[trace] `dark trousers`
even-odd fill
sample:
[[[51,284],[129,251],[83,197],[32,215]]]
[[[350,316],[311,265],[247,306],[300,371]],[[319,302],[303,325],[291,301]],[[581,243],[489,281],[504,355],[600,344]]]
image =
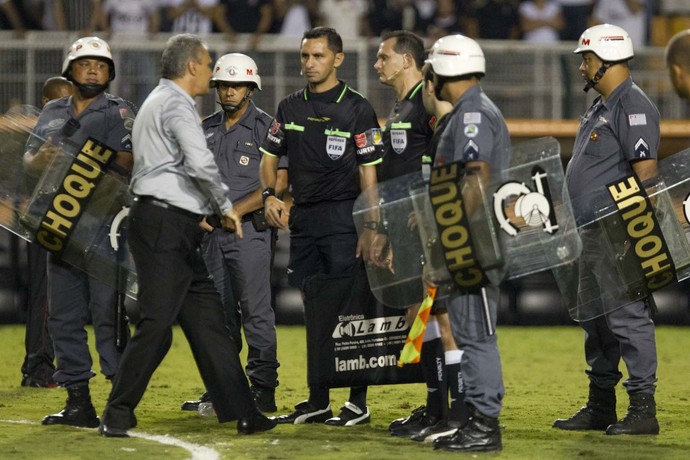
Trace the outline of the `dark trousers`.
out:
[[[53,343],[48,331],[47,323],[48,313],[47,261],[48,255],[47,251],[37,244],[27,243],[28,271],[28,298],[26,316],[25,347],[26,353],[25,360],[22,366],[22,374],[28,374],[37,371],[43,366],[47,368],[53,368],[54,354]]]
[[[243,328],[248,347],[246,373],[251,383],[260,387],[275,388],[278,384],[277,340],[275,326],[275,315],[271,300],[271,286],[270,282],[272,233],[270,230],[256,231],[251,221],[242,223],[244,237],[240,239],[233,233],[216,230],[204,238],[204,259],[224,303],[228,327],[231,329],[231,335],[241,347],[240,324]]]
[[[53,377],[58,384],[67,388],[86,384],[95,374],[92,370],[93,362],[89,347],[86,326],[90,318],[92,322],[101,371],[109,379],[117,373],[122,352],[117,349],[115,341],[115,307],[117,299],[116,291],[105,283],[90,276],[83,271],[52,255],[49,258],[49,284],[50,300],[48,326],[53,341],[57,366]]]
[[[134,335],[125,350],[103,417],[103,424],[127,429],[132,413],[141,399],[151,377],[171,346],[173,324],[178,321],[189,343],[197,366],[214,406],[220,423],[250,416],[256,412],[247,381],[239,359],[238,349],[227,331],[221,300],[203,261],[200,248],[204,232],[195,219],[175,211],[146,204],[135,203],[130,211],[129,244],[136,265],[138,280],[138,304],[141,316]]]

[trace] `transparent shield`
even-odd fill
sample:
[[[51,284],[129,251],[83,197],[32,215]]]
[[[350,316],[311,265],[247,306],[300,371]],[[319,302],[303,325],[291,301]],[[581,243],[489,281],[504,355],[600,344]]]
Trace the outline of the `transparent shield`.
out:
[[[624,180],[582,198],[596,211],[578,227],[583,246],[582,257],[569,273],[561,272],[557,278],[572,318],[577,321],[590,320],[648,296],[655,290],[690,277],[690,246],[688,239],[690,228],[686,206],[690,192],[690,150],[686,150],[658,162],[658,177],[637,185],[631,180]]]
[[[569,203],[563,196],[564,182],[559,143],[553,138],[543,138],[513,147],[511,166],[507,170],[496,172],[489,184],[485,184],[474,174],[463,174],[457,184],[467,219],[469,234],[476,259],[490,284],[498,285],[505,278],[515,278],[573,262],[580,254],[581,244]],[[377,209],[388,227],[387,242],[391,264],[389,269],[368,265],[371,288],[379,300],[388,305],[401,308],[420,302],[423,297],[422,276],[426,275],[440,285],[437,299],[466,292],[457,276],[452,276],[448,268],[450,259],[456,262],[462,258],[448,250],[448,233],[439,234],[439,217],[433,207],[428,184],[419,172],[382,183],[375,189],[365,191],[357,200],[353,213],[359,233],[363,232],[365,222]]]
[[[131,201],[126,182],[105,172],[106,167],[95,159],[96,151],[102,152],[108,149],[95,143],[80,145],[53,145],[45,139],[38,139],[47,148],[54,148],[56,152],[42,171],[33,175],[27,172],[23,159],[28,139],[36,122],[38,110],[28,105],[12,109],[4,116],[0,128],[0,143],[2,151],[0,158],[0,226],[28,241],[39,244],[69,263],[112,287],[135,298],[137,288],[134,264],[124,241],[125,219]]]
[[[501,230],[501,244],[504,249],[507,275],[511,279],[521,277],[547,269],[570,263],[580,255],[581,245],[570,204],[567,198],[564,185],[564,176],[559,144],[556,139],[548,137],[526,142],[513,146],[510,168],[504,172],[504,177],[501,182],[494,184],[493,202],[495,214]]]

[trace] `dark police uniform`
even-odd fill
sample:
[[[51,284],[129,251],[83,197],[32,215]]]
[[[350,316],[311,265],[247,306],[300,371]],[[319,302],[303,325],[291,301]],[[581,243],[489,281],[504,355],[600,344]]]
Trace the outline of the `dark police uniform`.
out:
[[[267,227],[255,226],[253,220],[262,217],[263,209],[243,216],[243,238],[239,238],[233,233],[216,230],[204,237],[204,259],[221,295],[233,336],[239,337],[240,321],[237,310],[238,303],[241,310],[241,319],[249,349],[246,368],[247,374],[252,384],[267,388],[277,387],[277,348],[274,311],[271,304],[271,286],[270,282],[273,232]],[[208,147],[213,153],[223,182],[228,188],[228,197],[233,203],[237,203],[260,188],[259,167],[261,156],[259,149],[271,123],[271,117],[250,101],[246,113],[227,131],[225,127],[225,113],[221,110],[206,118],[202,124]]]
[[[404,99],[396,102],[388,117],[385,125],[382,129],[384,145],[384,155],[382,163],[378,167],[378,181],[383,181],[418,171],[422,168],[423,163],[430,164],[431,160],[427,153],[429,146],[429,141],[433,133],[434,117],[427,114],[422,101],[422,92],[423,82],[421,81],[408,92]]]
[[[96,374],[91,370],[92,362],[84,327],[90,317],[93,323],[101,371],[106,377],[112,378],[118,369],[121,353],[115,346],[115,312],[117,295],[113,288],[51,255],[49,262],[49,295],[50,299],[48,325],[54,344],[57,367],[54,379],[58,384],[67,388],[88,382]],[[67,152],[74,152],[91,136],[116,151],[132,152],[131,131],[134,114],[122,99],[103,92],[79,116],[75,115],[71,97],[54,101],[45,106],[33,132],[37,137],[30,138],[27,144],[28,150],[35,151],[39,149],[44,139],[51,138],[53,144],[62,146]],[[107,224],[93,229],[96,234],[95,243],[102,247],[108,247],[114,261],[115,255],[109,244]],[[49,173],[55,178],[64,177],[63,165],[53,165]]]
[[[481,294],[460,295],[447,301],[453,335],[459,349],[464,351],[461,365],[466,389],[466,401],[484,415],[495,418],[499,416],[505,391],[503,381],[496,334],[487,335],[482,308]],[[479,85],[475,85],[466,91],[448,115],[448,126],[442,131],[434,164],[440,165],[458,161],[464,162],[479,161],[489,163],[493,177],[507,168],[510,162],[510,138],[502,113],[484,93]],[[495,329],[499,290],[497,286],[488,285],[486,289],[488,298],[492,325]]]
[[[576,219],[580,225],[593,219],[596,209],[591,209],[590,201],[581,199],[599,188],[633,173],[631,163],[637,160],[656,158],[660,139],[658,110],[638,86],[628,79],[617,87],[605,102],[599,96],[583,116],[575,141],[572,158],[566,170],[566,182]],[[600,389],[613,389],[623,376],[617,367],[622,356],[630,376],[624,383],[628,392],[655,393],[657,361],[653,323],[648,299],[632,302],[626,298],[611,299],[600,307],[608,314],[579,323],[585,331],[585,353],[587,362],[591,368],[587,373],[592,383]],[[606,286],[611,261],[601,261],[601,233],[588,237],[586,231],[583,235],[583,252],[579,262],[580,277],[593,274],[600,286]]]
[[[360,193],[359,165],[375,165],[381,158],[383,146],[375,112],[367,100],[343,82],[325,93],[312,93],[305,88],[294,93],[282,100],[261,150],[268,155],[288,157],[294,205],[290,215],[290,259],[288,269],[288,279],[291,286],[301,288],[306,277],[319,273],[332,274],[348,274],[354,269],[356,247],[358,239],[352,215],[354,201]]]

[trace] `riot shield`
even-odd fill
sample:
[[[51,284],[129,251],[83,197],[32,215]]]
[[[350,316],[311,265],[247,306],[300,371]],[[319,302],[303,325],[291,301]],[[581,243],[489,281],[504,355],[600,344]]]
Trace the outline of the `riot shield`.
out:
[[[496,285],[506,278],[515,278],[572,262],[579,256],[581,245],[568,200],[563,199],[564,180],[559,144],[554,138],[543,138],[513,146],[510,166],[506,171],[496,171],[487,185],[478,176],[462,169],[436,168],[429,182],[425,181],[420,172],[381,183],[376,189],[365,191],[356,201],[353,215],[359,232],[363,231],[366,215],[372,215],[372,207],[378,208],[386,227],[392,262],[390,270],[368,265],[371,289],[379,300],[390,306],[401,308],[422,299],[421,277],[423,273],[440,285],[437,298],[476,291],[487,282]],[[414,295],[405,287],[415,285]]]
[[[690,277],[690,245],[687,240],[690,233],[690,201],[690,149],[658,161],[658,176],[643,183],[633,175],[614,182],[573,203],[574,208],[591,212],[577,212],[582,215],[578,226],[583,246],[582,257],[569,273],[558,272],[556,278],[563,294],[571,317],[577,321],[590,320],[648,296],[656,290]]]
[[[493,199],[494,213],[500,228],[501,242],[505,256],[507,279],[513,279],[568,264],[577,259],[581,251],[581,245],[571,207],[565,191],[563,169],[559,143],[556,139],[549,137],[526,142],[513,146],[510,168],[504,172],[504,179],[493,184]]]
[[[121,237],[124,221],[131,202],[127,184],[123,180],[108,173],[108,167],[116,152],[91,138],[82,145],[63,143],[54,145],[46,139],[38,139],[30,132],[37,119],[38,110],[30,106],[20,106],[9,111],[2,119],[0,126],[0,225],[11,232],[32,243],[39,244],[68,263],[84,271],[93,277],[135,298],[137,290],[134,262]],[[43,171],[33,175],[25,169],[24,154],[30,136],[46,148],[54,151]]]
[[[415,228],[415,217],[413,203],[414,197],[419,194],[426,194],[426,183],[420,171],[381,184],[377,187],[364,191],[355,202],[353,214],[358,233],[361,234],[364,228],[365,222],[371,221],[370,212],[375,209],[375,215],[380,217],[385,233],[380,229],[376,239],[383,240],[385,257],[390,261],[390,268],[378,267],[372,264],[367,264],[367,271],[372,291],[378,300],[391,307],[404,308],[422,301],[424,290],[421,280],[424,261],[424,251],[418,234]]]

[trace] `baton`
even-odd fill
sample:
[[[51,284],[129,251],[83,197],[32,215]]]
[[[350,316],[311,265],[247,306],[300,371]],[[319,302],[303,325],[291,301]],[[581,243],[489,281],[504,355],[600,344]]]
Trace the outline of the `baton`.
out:
[[[125,304],[126,297],[127,271],[124,267],[124,263],[126,255],[126,249],[125,245],[126,237],[126,227],[127,217],[129,209],[125,206],[116,216],[113,220],[111,234],[111,246],[116,250],[116,289],[117,293],[115,313],[115,344],[118,351],[122,352],[126,346],[129,338],[128,329],[128,319]],[[117,232],[113,236],[113,232]]]
[[[486,288],[482,286],[481,290],[482,310],[487,335],[493,336],[496,332],[492,322],[491,314]]]

